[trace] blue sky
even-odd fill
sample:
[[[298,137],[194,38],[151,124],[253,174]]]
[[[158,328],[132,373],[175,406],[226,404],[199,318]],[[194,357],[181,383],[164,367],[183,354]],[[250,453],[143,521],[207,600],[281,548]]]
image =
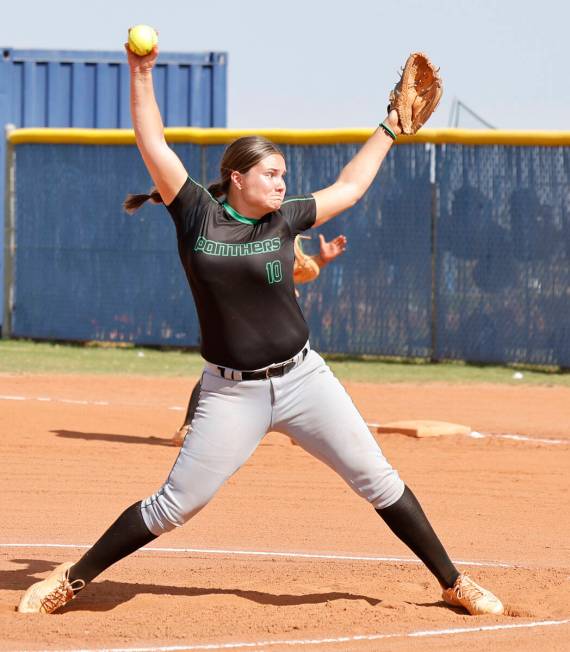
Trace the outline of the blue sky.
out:
[[[162,50],[179,51],[219,50],[229,52],[229,126],[237,128],[317,128],[374,126],[384,115],[387,95],[405,58],[412,50],[424,50],[441,68],[445,86],[444,99],[428,126],[447,127],[455,97],[490,123],[503,129],[570,129],[570,84],[568,79],[567,52],[570,6],[568,0],[543,0],[539,3],[526,0],[329,0],[243,1],[215,0],[153,0],[92,0],[86,3],[75,0],[11,0],[3,4],[0,26],[0,45],[18,48],[121,50],[129,26],[139,23],[153,24],[159,31]],[[460,127],[481,126],[462,111]]]

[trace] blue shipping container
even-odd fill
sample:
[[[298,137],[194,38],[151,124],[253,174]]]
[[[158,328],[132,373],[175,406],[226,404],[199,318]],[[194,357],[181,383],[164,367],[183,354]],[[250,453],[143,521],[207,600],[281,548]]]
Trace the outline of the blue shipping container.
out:
[[[0,125],[3,131],[7,124],[24,127],[130,128],[129,97],[129,75],[125,54],[121,52],[23,50],[3,48],[0,63]],[[225,127],[227,119],[227,54],[219,52],[191,53],[174,53],[162,52],[154,73],[155,89],[165,126]],[[4,234],[5,160],[5,136],[1,133],[0,138],[0,277],[0,327],[3,322]]]

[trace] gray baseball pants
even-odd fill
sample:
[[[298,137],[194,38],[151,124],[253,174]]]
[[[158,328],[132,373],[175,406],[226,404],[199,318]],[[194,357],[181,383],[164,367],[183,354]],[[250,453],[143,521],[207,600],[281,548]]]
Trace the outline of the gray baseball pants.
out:
[[[396,470],[391,467],[346,391],[320,356],[311,349],[304,360],[298,354],[296,366],[285,375],[261,380],[231,380],[221,377],[216,366],[207,363],[202,377],[200,398],[192,424],[191,434],[187,436],[167,480],[155,494],[142,501],[142,515],[149,530],[157,536],[182,525],[205,507],[219,489],[251,456],[267,432],[277,431],[290,436],[309,453],[335,470],[353,490],[379,510],[394,504],[403,495],[404,485]]]

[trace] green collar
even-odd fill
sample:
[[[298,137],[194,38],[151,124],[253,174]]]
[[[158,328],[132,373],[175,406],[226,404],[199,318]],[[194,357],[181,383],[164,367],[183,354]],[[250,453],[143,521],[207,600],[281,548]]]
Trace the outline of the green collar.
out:
[[[229,215],[236,220],[242,223],[253,225],[257,224],[260,221],[257,219],[249,218],[244,216],[240,214],[234,209],[226,202],[223,202],[222,205]]]

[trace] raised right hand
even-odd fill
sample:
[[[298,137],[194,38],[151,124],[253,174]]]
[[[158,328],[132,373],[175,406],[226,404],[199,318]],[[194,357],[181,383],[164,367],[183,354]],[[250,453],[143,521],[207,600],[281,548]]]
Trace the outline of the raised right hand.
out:
[[[129,66],[132,73],[145,72],[151,71],[155,64],[159,53],[158,46],[154,46],[153,50],[148,55],[140,56],[132,52],[128,46],[128,42],[124,44]]]

